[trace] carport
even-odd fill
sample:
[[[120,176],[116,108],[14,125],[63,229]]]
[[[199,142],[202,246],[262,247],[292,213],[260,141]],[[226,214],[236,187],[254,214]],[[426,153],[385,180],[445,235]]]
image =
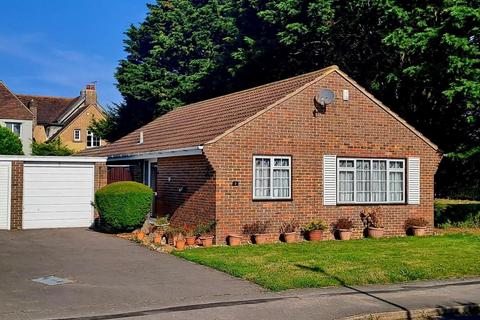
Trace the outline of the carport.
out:
[[[79,227],[89,227],[95,219],[95,213],[92,205],[95,190],[106,184],[106,158],[100,157],[58,157],[0,156],[0,229],[29,229]]]

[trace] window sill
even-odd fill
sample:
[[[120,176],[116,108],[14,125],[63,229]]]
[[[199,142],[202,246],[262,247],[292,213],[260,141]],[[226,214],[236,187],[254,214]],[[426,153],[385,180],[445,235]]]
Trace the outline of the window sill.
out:
[[[252,201],[255,202],[290,202],[294,200],[291,198],[253,198]]]

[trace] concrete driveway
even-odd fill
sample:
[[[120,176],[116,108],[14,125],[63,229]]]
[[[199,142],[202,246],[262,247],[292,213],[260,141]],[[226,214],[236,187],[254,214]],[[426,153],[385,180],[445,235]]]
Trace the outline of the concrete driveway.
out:
[[[158,307],[194,304],[243,298],[248,299],[262,295],[262,289],[248,282],[233,278],[217,271],[181,260],[170,255],[150,251],[134,243],[108,235],[81,229],[53,229],[9,232],[0,232],[0,319],[35,319],[77,317],[127,312]],[[33,282],[32,279],[50,275],[73,280],[73,283],[51,286]]]

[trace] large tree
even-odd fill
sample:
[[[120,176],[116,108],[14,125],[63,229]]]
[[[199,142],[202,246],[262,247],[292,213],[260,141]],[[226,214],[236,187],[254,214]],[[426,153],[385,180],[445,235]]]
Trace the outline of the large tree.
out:
[[[119,89],[126,101],[113,111],[108,120],[96,126],[111,141],[177,106],[324,67],[335,63],[436,143],[453,159],[445,162],[447,167],[460,168],[467,162],[480,157],[480,105],[480,51],[479,46],[480,0],[431,0],[425,1],[369,0],[348,1],[336,0],[180,0],[160,1],[150,6],[146,19],[138,27],[132,26],[127,32],[126,48],[127,57],[121,61],[116,75]],[[480,185],[480,174],[468,173],[473,185]]]

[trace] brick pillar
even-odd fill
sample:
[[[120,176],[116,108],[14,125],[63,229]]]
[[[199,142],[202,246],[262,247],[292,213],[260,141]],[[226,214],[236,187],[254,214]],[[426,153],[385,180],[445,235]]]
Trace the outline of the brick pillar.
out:
[[[12,161],[12,166],[11,189],[11,229],[22,229],[23,202],[23,161]]]
[[[106,163],[95,163],[95,167],[94,180],[95,191],[96,191],[101,188],[107,184],[107,168]],[[99,217],[97,210],[95,210],[95,219],[98,219]]]

